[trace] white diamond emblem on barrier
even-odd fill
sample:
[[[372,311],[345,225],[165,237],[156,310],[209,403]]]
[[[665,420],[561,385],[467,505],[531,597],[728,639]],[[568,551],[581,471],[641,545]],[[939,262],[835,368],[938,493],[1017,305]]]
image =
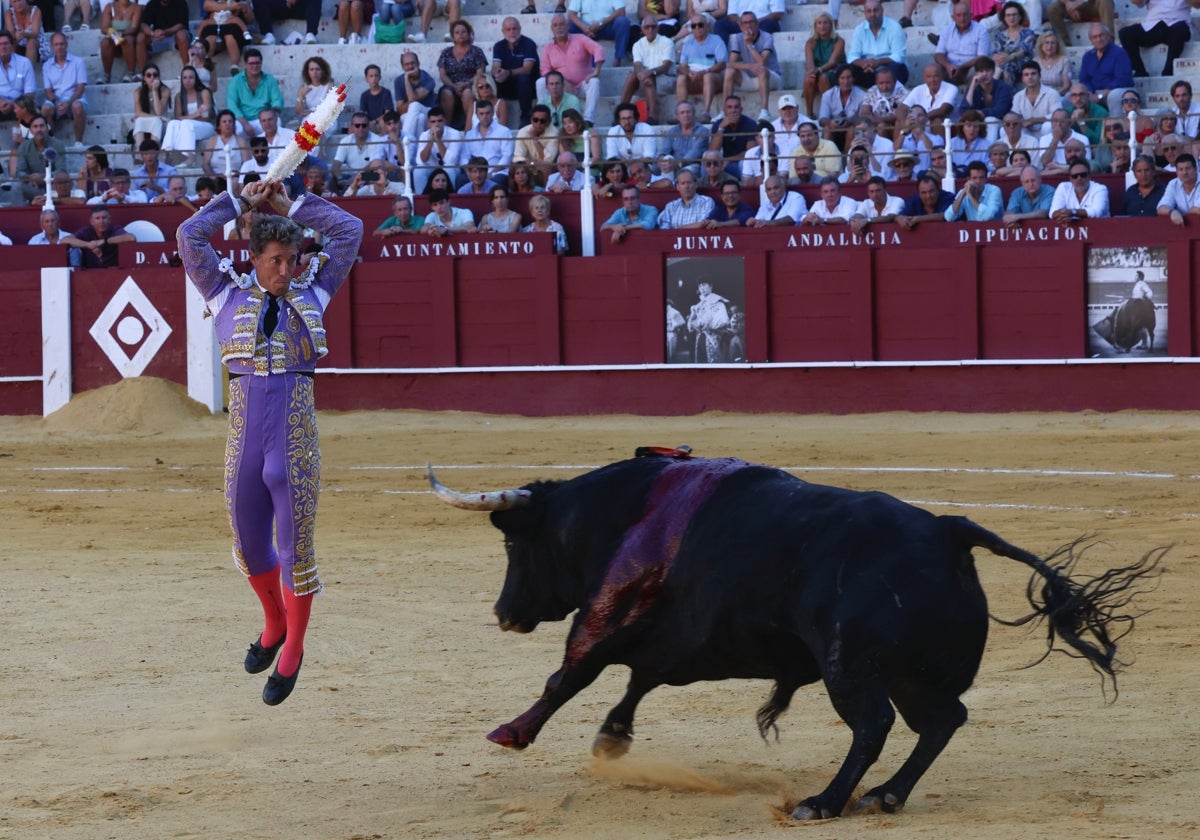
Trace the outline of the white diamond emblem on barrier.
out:
[[[90,328],[89,333],[123,377],[136,377],[142,373],[172,333],[172,329],[131,277],[129,275]],[[141,319],[143,324],[128,316],[118,321],[119,316],[130,305]],[[145,339],[131,355],[121,343],[136,344],[148,329]],[[116,327],[117,337],[112,334]]]

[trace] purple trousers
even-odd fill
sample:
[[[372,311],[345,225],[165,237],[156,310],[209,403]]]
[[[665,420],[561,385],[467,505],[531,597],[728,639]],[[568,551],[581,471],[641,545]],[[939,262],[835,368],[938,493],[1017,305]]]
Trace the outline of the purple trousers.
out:
[[[258,575],[281,566],[282,580],[296,595],[314,594],[322,590],[315,559],[313,539],[319,490],[321,461],[315,415],[312,375],[291,372],[266,376],[244,375],[230,381],[229,420],[225,468],[226,502],[234,538],[233,558],[244,575]]]

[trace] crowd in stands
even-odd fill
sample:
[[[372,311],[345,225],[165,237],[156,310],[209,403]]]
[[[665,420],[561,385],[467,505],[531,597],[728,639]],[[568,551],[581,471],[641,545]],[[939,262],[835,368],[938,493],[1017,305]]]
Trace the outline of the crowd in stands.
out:
[[[621,0],[571,0],[557,9],[541,46],[523,33],[519,13],[503,19],[501,41],[480,46],[459,2],[341,0],[335,11],[340,43],[361,43],[373,26],[406,24],[408,42],[426,42],[434,15],[447,13],[446,44],[433,67],[423,67],[417,53],[397,43],[394,67],[368,64],[343,136],[311,153],[289,186],[331,196],[391,196],[395,211],[374,234],[443,236],[466,232],[550,231],[561,253],[570,247],[547,199],[530,201],[528,220],[508,207],[510,194],[580,192],[622,201],[604,227],[617,242],[632,228],[847,224],[856,230],[889,221],[909,228],[932,221],[1024,221],[1045,216],[1064,223],[1108,215],[1113,202],[1095,173],[1131,174],[1136,181],[1119,204],[1127,214],[1162,215],[1179,224],[1199,207],[1194,158],[1200,143],[1200,106],[1183,78],[1171,84],[1172,107],[1146,115],[1133,79],[1147,74],[1140,50],[1165,43],[1167,77],[1191,34],[1191,0],[1140,0],[1145,16],[1114,33],[1112,0],[1055,0],[1044,7],[1039,0],[956,3],[934,41],[933,60],[910,80],[906,35],[917,0],[863,0],[863,19],[846,39],[836,32],[837,0],[815,18],[806,46],[800,98],[786,91],[774,39],[784,12],[781,0],[639,0],[636,20]],[[203,19],[193,33],[187,0],[111,0],[99,14],[104,79],[136,83],[129,105],[131,145],[142,165],[131,171],[110,166],[104,146],[84,146],[88,79],[83,60],[70,52],[71,27],[87,28],[97,20],[85,0],[69,1],[62,29],[46,37],[47,4],[12,0],[0,32],[0,118],[14,125],[8,171],[26,204],[45,203],[48,173],[55,202],[201,204],[214,194],[264,176],[298,124],[316,109],[333,81],[330,64],[318,54],[305,59],[298,80],[278,78],[255,43],[275,44],[274,23],[284,17],[305,20],[303,43],[314,43],[320,22],[319,0],[202,0]],[[598,114],[601,70],[609,63],[628,69],[612,116]],[[1063,54],[1067,22],[1088,22],[1090,47],[1076,69]],[[211,57],[220,50],[231,60],[222,110],[213,103],[218,80]],[[153,57],[173,49],[183,63],[177,85],[168,85]],[[454,203],[457,194],[487,195],[492,211],[479,220]],[[640,198],[655,189],[678,193],[659,212]],[[868,198],[859,203],[841,193],[850,184],[863,184]],[[428,197],[429,214],[415,216],[412,195]],[[78,172],[65,171],[68,150],[84,156]],[[820,185],[812,205],[793,186]],[[747,204],[748,188],[762,187],[759,206]],[[1020,181],[1006,198],[994,181]],[[963,183],[955,192],[942,188],[948,175]]]

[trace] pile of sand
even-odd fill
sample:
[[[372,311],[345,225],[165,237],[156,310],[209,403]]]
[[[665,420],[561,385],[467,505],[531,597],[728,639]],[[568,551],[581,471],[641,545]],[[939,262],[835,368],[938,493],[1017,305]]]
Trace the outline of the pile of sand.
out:
[[[212,416],[205,406],[189,397],[184,386],[157,377],[135,377],[125,379],[116,384],[95,389],[74,396],[67,405],[45,418],[43,422],[46,431],[60,434],[109,435],[132,433],[139,435],[151,435],[182,431]]]

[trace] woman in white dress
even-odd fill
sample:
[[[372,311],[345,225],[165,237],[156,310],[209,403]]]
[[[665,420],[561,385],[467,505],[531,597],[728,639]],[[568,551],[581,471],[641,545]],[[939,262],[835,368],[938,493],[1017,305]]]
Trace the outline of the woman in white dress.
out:
[[[162,145],[162,150],[183,152],[184,166],[195,166],[197,143],[215,135],[215,128],[212,122],[212,99],[210,91],[204,85],[194,67],[186,65],[181,69],[180,88],[174,104],[174,118],[167,124]]]
[[[232,111],[224,109],[218,112],[215,135],[204,143],[202,165],[205,175],[222,178],[228,173],[235,177],[244,161],[252,159],[247,141],[236,133],[236,118]]]

